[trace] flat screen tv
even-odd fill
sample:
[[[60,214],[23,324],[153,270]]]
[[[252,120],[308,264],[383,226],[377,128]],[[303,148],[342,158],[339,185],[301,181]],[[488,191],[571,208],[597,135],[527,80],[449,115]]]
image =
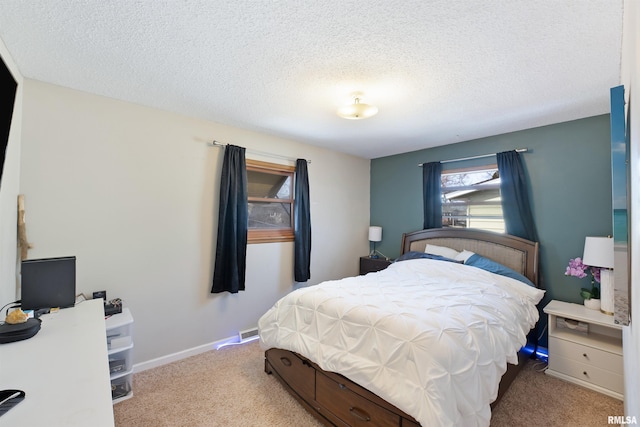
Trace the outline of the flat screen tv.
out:
[[[22,261],[21,305],[23,310],[34,310],[54,308],[66,308],[75,306],[76,286],[76,272],[75,268],[76,260],[75,256],[26,260]]]
[[[0,57],[0,187],[1,182],[6,151],[13,113],[17,84],[3,60]]]

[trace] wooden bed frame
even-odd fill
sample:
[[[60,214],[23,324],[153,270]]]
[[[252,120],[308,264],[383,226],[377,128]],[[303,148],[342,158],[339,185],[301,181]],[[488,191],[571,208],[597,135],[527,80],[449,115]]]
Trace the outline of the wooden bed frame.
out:
[[[312,414],[327,426],[356,427],[367,425],[375,426],[418,427],[419,423],[415,419],[364,388],[338,374],[322,370],[317,364],[296,353],[286,350],[273,348],[265,351],[265,372],[273,375],[280,380],[288,391]],[[538,260],[539,244],[519,237],[476,230],[445,228],[422,230],[404,234],[402,238],[401,254],[411,251],[424,252],[427,243],[451,248],[458,251],[467,250],[498,262],[522,274],[538,286]],[[492,409],[504,394],[522,367],[526,363],[528,356],[522,351],[518,353],[519,365],[508,364],[508,368],[501,380],[497,399],[491,405]]]

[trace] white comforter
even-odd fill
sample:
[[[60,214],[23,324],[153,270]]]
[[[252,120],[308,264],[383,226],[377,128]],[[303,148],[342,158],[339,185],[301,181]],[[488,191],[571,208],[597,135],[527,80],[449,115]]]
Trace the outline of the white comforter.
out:
[[[497,396],[499,382],[508,362],[517,364],[517,351],[526,343],[526,335],[539,318],[536,306],[545,292],[511,279],[461,264],[425,259],[396,262],[383,271],[329,282],[294,291],[277,302],[259,321],[260,342],[264,349],[275,347],[294,351],[312,360],[325,370],[339,373],[373,392],[412,416],[424,426],[488,426],[490,422],[490,404]]]

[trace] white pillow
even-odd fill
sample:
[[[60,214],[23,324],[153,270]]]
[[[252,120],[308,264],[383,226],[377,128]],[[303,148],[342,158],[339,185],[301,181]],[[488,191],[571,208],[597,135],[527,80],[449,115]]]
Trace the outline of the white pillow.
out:
[[[439,255],[447,258],[454,259],[461,253],[451,248],[446,247],[427,244],[424,252],[435,255]]]
[[[465,250],[464,250],[458,254],[455,258],[455,260],[460,261],[466,262],[466,260],[470,257],[476,253],[473,252]]]

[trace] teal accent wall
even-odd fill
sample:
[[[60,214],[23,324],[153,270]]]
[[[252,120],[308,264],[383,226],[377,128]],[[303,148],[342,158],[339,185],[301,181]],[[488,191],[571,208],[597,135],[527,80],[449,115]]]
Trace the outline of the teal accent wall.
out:
[[[402,233],[420,230],[423,222],[422,191],[422,170],[417,164],[480,155],[528,147],[529,152],[521,154],[530,185],[530,197],[540,242],[540,259],[541,285],[547,292],[540,306],[540,311],[549,300],[555,299],[582,304],[579,288],[588,286],[588,280],[563,275],[570,258],[582,257],[585,236],[612,236],[611,167],[611,151],[609,114],[588,118],[391,156],[373,159],[371,163],[371,225],[383,226],[383,240],[376,246],[379,251],[392,258],[399,256]],[[443,170],[496,163],[495,156],[490,158],[443,164]],[[546,325],[546,317],[542,316],[541,324]]]

